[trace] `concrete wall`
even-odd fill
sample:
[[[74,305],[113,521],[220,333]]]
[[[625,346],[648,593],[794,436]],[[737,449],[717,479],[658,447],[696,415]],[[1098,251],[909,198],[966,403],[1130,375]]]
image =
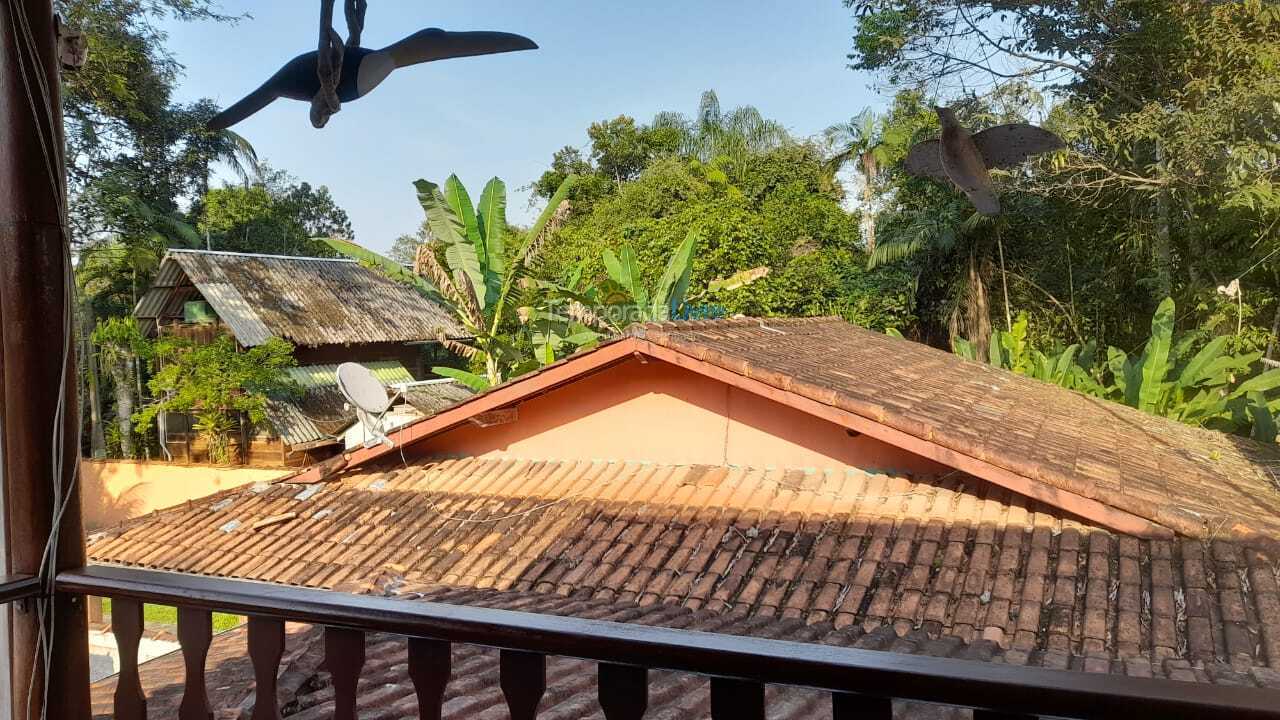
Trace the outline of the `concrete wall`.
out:
[[[520,404],[517,422],[488,428],[466,425],[414,445],[414,454],[567,459],[621,459],[676,464],[698,464],[801,468],[857,468],[929,474],[948,470],[931,461],[869,437],[851,434],[843,427],[662,361],[632,359]]]
[[[287,470],[237,467],[222,467],[114,460],[85,460],[81,464],[82,507],[86,529],[90,531],[113,525],[125,520],[241,485],[272,480],[286,474]]]

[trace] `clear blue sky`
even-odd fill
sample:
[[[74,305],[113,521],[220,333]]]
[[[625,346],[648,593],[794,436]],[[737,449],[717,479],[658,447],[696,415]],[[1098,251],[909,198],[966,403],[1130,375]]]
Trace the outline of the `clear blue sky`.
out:
[[[625,114],[647,122],[659,109],[692,113],[703,89],[716,89],[725,108],[750,103],[803,138],[872,104],[884,104],[871,88],[872,78],[845,67],[855,21],[839,0],[692,0],[545,0],[519,3],[478,0],[457,3],[372,0],[362,44],[378,48],[423,27],[501,30],[526,34],[542,46],[537,51],[445,61],[399,70],[369,96],[347,106],[321,131],[310,128],[307,104],[281,100],[234,128],[249,139],[269,163],[314,184],[327,185],[352,218],[359,243],[385,250],[397,235],[415,230],[423,215],[409,183],[420,177],[439,181],[455,171],[475,194],[490,176],[501,176],[512,191],[510,219],[525,223],[533,215],[526,192],[515,190],[539,177],[558,147],[586,145],[585,128],[593,121]],[[186,67],[177,100],[211,97],[224,106],[236,101],[294,55],[315,48],[319,2],[223,2],[224,12],[254,14],[234,27],[209,23],[170,25],[170,47]]]

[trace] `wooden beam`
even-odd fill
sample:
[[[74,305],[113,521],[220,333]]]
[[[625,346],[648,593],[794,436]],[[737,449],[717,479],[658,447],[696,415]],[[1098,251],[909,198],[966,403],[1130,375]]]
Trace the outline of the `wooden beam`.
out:
[[[37,574],[53,524],[55,487],[67,498],[54,565],[59,569],[83,567],[85,555],[79,492],[71,482],[77,470],[79,420],[71,323],[63,319],[71,300],[66,295],[67,241],[60,205],[65,201],[59,67],[51,0],[27,0],[21,3],[0,2],[0,173],[0,365],[6,541],[9,573]],[[89,717],[87,623],[83,600],[61,597],[54,600],[50,619],[56,628],[51,651],[55,659],[47,678],[36,672],[38,623],[34,606],[12,612],[10,659],[13,717],[28,717],[27,686],[34,679],[32,717],[40,717],[43,709],[51,720]],[[63,439],[57,464],[53,459],[58,435]],[[58,387],[65,389],[59,417]],[[43,697],[53,700],[44,708]]]

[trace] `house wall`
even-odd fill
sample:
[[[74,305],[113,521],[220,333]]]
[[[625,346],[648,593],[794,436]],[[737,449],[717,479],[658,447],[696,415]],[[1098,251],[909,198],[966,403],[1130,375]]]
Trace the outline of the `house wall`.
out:
[[[188,466],[168,463],[108,460],[83,460],[80,467],[80,477],[84,523],[88,531],[110,526],[131,518],[242,485],[273,480],[288,472],[282,469],[200,466]]]
[[[850,434],[841,426],[662,361],[632,359],[520,404],[516,422],[487,428],[466,425],[417,443],[413,451],[420,454],[591,460],[604,458],[679,464],[743,465],[760,467],[821,468],[851,467],[928,474],[947,471],[943,466],[870,437]]]

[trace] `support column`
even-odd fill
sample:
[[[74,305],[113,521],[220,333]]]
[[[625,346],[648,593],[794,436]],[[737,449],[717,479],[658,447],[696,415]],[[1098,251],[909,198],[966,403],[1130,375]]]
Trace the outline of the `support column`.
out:
[[[83,566],[85,557],[79,493],[70,484],[76,470],[78,416],[72,324],[64,321],[64,308],[72,299],[66,297],[66,237],[58,204],[65,195],[58,62],[51,0],[0,0],[0,431],[3,435],[3,480],[7,557],[10,572],[36,574],[53,523],[55,487],[71,497],[61,524],[61,540],[54,566],[59,569]],[[89,717],[87,623],[82,600],[58,597],[52,605],[51,621],[56,625],[48,687],[48,717],[57,720],[83,720]],[[13,718],[27,718],[27,687],[35,676],[32,711],[39,718],[46,679],[34,673],[39,627],[33,603],[13,607],[10,643]],[[55,426],[59,388],[65,379],[65,401],[60,422]],[[59,474],[52,456],[59,433],[62,437]]]

